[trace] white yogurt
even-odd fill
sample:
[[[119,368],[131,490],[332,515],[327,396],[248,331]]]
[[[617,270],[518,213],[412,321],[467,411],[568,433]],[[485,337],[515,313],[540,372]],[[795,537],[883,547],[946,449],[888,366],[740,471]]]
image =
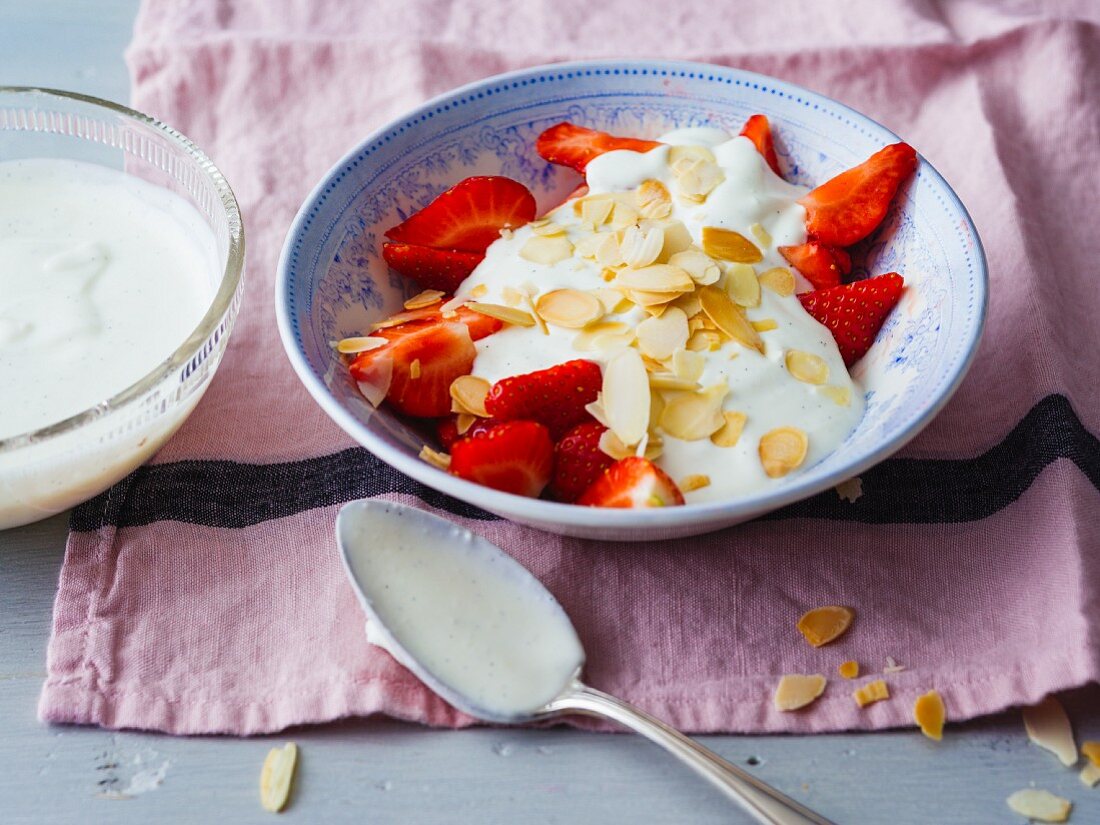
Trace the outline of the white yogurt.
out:
[[[114,169],[68,160],[38,159],[0,162],[0,384],[5,402],[0,404],[0,439],[51,425],[107,399],[141,379],[179,347],[198,324],[210,304],[219,272],[214,235],[195,210],[176,194]]]
[[[339,514],[338,529],[349,571],[388,634],[370,624],[369,640],[385,647],[401,662],[414,668],[415,661],[443,686],[489,717],[502,718],[529,715],[559,694],[583,662],[583,650],[570,621],[556,601],[527,570],[486,541],[457,526],[402,517],[403,508],[377,501],[349,505]],[[377,508],[391,509],[376,516]]]
[[[863,392],[850,377],[830,332],[807,314],[795,295],[783,297],[763,288],[760,306],[745,311],[750,321],[775,320],[778,328],[763,333],[765,354],[728,342],[715,352],[705,352],[706,364],[700,384],[705,387],[726,381],[730,390],[723,403],[724,409],[746,413],[747,419],[740,441],[732,448],[715,447],[708,439],[688,442],[665,435],[663,452],[656,462],[674,479],[701,473],[710,477],[710,485],[686,494],[687,502],[727,499],[784,482],[765,475],[757,450],[761,435],[780,426],[795,426],[807,433],[810,449],[800,470],[812,466],[838,447],[861,419],[864,407]],[[756,271],[787,265],[776,247],[805,243],[804,210],[796,201],[808,191],[775,176],[750,140],[713,129],[686,129],[663,136],[661,142],[670,145],[704,145],[712,150],[726,177],[701,204],[685,206],[674,197],[672,218],[682,221],[700,247],[703,226],[725,227],[753,239],[752,225],[759,224],[772,238]],[[576,255],[549,267],[524,260],[518,253],[534,232],[527,226],[489,246],[485,259],[457,292],[468,299],[473,288],[482,283],[487,292],[476,300],[501,303],[505,287],[535,286],[540,293],[562,288],[585,290],[606,287],[599,264]],[[473,373],[493,382],[501,378],[542,369],[576,358],[586,358],[605,365],[614,351],[578,351],[573,344],[578,331],[549,325],[547,335],[535,327],[511,326],[478,342]],[[628,191],[648,179],[660,180],[672,193],[677,192],[665,145],[644,153],[613,150],[590,161],[585,172],[591,193]],[[848,389],[851,403],[840,406],[825,388],[798,381],[786,371],[785,356],[793,349],[823,357],[829,369],[827,385]],[[566,226],[566,235],[573,241],[587,234],[569,203],[546,217]],[[603,319],[636,325],[649,316],[637,308],[623,314]],[[810,285],[795,272],[800,292]]]

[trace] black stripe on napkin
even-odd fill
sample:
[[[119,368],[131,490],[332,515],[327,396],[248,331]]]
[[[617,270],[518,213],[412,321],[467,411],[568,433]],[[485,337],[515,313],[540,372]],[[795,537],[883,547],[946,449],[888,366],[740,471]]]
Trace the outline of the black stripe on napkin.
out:
[[[494,519],[491,514],[443,494],[404,476],[360,447],[317,458],[277,464],[247,464],[228,461],[184,461],[141,467],[113,488],[72,511],[71,530],[85,531],[108,525],[130,527],[168,520],[218,527],[243,527],[346,501],[389,493],[411,493],[436,508],[469,518]],[[1100,441],[1083,426],[1065,395],[1051,395],[1038,402],[997,446],[972,459],[889,459],[861,474],[862,494],[854,503],[843,500],[832,489],[763,517],[770,520],[806,517],[867,523],[941,523],[975,521],[992,515],[1015,501],[1047,465],[1062,457],[1073,461],[1100,491]]]

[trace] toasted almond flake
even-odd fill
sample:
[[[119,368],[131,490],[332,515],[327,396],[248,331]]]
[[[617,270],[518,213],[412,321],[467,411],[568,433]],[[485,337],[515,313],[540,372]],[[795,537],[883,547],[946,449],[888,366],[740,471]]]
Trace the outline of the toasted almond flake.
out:
[[[573,338],[572,344],[574,348],[580,351],[590,351],[596,347],[597,338],[604,335],[621,336],[629,331],[632,339],[633,334],[625,323],[602,321],[585,328],[582,332]]]
[[[760,223],[755,223],[750,226],[750,231],[760,246],[766,249],[772,245],[772,237]]]
[[[723,424],[721,428],[711,435],[711,442],[716,446],[726,448],[733,447],[738,443],[748,417],[740,411],[723,411]]]
[[[392,380],[393,362],[392,358],[381,355],[374,357],[371,362],[366,368],[359,371],[360,375],[357,385],[361,393],[372,406],[377,407],[381,404],[389,390]]]
[[[445,471],[449,469],[451,459],[449,454],[437,451],[425,444],[419,454],[419,458],[431,465],[437,468]]]
[[[390,342],[385,338],[374,336],[362,336],[360,337],[352,337],[343,339],[336,343],[335,347],[337,351],[343,354],[354,354],[373,350],[381,347]]]
[[[476,298],[484,297],[488,292],[488,286],[482,283],[481,284],[477,284],[470,288],[467,294],[471,297]]]
[[[611,215],[615,202],[612,198],[591,197],[581,200],[580,214],[582,225],[591,230],[595,230],[606,222]]]
[[[613,229],[623,229],[629,226],[637,223],[640,217],[639,213],[635,207],[629,203],[623,200],[616,200],[612,213],[610,224]]]
[[[404,306],[406,310],[414,310],[430,306],[441,301],[445,293],[439,290],[428,289],[421,292],[405,301]]]
[[[701,378],[706,365],[706,360],[704,356],[686,349],[678,349],[672,353],[672,366],[674,374],[683,379],[694,382]]]
[[[625,445],[634,446],[645,436],[648,425],[650,401],[649,378],[640,354],[632,349],[625,349],[613,356],[604,368],[601,398],[608,425]]]
[[[602,425],[606,427],[609,425],[602,401],[602,392],[597,394],[597,399],[589,404],[585,405],[585,410]]]
[[[764,344],[758,333],[732,301],[727,293],[715,285],[703,287],[698,291],[703,311],[713,324],[730,338],[747,347],[755,349],[760,353],[764,353]]]
[[[633,330],[629,330],[623,333],[607,333],[596,336],[593,340],[594,349],[606,355],[631,346],[634,340],[634,334]]]
[[[604,307],[598,297],[587,292],[566,288],[545,293],[539,297],[535,305],[536,314],[551,325],[573,329],[580,329],[597,320],[604,315]]]
[[[1093,764],[1100,767],[1100,741],[1087,740],[1081,744],[1080,752],[1084,756]]]
[[[410,379],[419,379],[421,372],[421,363],[419,358],[412,360],[409,370]]]
[[[829,378],[829,368],[824,359],[814,354],[799,350],[789,350],[785,356],[786,367],[791,376],[802,382],[817,385],[823,385]]]
[[[782,267],[774,267],[766,271],[759,276],[760,285],[783,297],[787,297],[794,293],[796,286],[795,278],[789,269]]]
[[[639,268],[627,267],[619,271],[615,280],[616,284],[628,289],[654,293],[671,293],[669,300],[676,294],[691,291],[694,287],[694,283],[686,271],[677,267],[664,264],[656,264]]]
[[[801,465],[807,455],[808,439],[804,431],[795,427],[780,427],[765,433],[760,440],[758,450],[760,459],[765,472],[769,477],[776,478],[784,476]]]
[[[687,344],[687,349],[694,352],[712,351],[720,347],[721,343],[721,338],[716,331],[701,329],[692,333]]]
[[[659,262],[669,262],[671,257],[681,252],[690,250],[693,245],[693,239],[689,230],[682,221],[677,220],[664,222],[662,226],[664,234],[664,244],[659,258]]]
[[[594,202],[601,202],[605,201],[613,206],[615,202],[615,193],[600,193],[598,194],[584,196],[586,197],[576,198],[571,200],[573,212],[577,217],[582,216],[585,207],[585,203],[589,201]]]
[[[642,353],[642,360],[647,372],[651,374],[656,373],[660,373],[665,370],[665,366],[663,362]]]
[[[691,202],[702,202],[725,178],[723,170],[714,162],[702,159],[679,160],[673,168],[678,187],[678,194],[683,198]]]
[[[710,148],[699,145],[674,145],[669,147],[667,158],[670,168],[675,166],[682,161],[704,162],[715,163],[716,159]]]
[[[946,718],[946,711],[942,697],[934,689],[920,696],[915,701],[913,711],[914,720],[925,736],[936,741],[942,741],[943,729]]]
[[[621,266],[623,262],[619,242],[619,237],[615,234],[607,233],[599,236],[601,239],[600,243],[596,248],[595,260],[606,269],[613,268]]]
[[[602,303],[605,313],[616,313],[625,311],[630,303],[621,291],[613,288],[599,288],[589,291]]]
[[[467,301],[466,297],[454,297],[443,304],[440,308],[441,314],[443,318],[448,318],[455,317],[458,309],[466,305]]]
[[[459,435],[464,435],[472,426],[478,417],[469,413],[461,412],[457,414],[455,422],[456,426],[456,430]]]
[[[625,294],[630,301],[640,307],[645,308],[659,306],[668,303],[676,297],[676,293],[666,292],[654,292],[642,290],[627,290]]]
[[[1066,766],[1073,766],[1078,760],[1078,754],[1073,735],[1070,721],[1060,701],[1051,694],[1038,704],[1023,710],[1023,718],[1027,735],[1032,742],[1054,754]]]
[[[391,328],[405,323],[412,320],[416,320],[419,316],[415,313],[411,312],[403,311],[380,321],[371,324],[371,331],[382,329]]]
[[[549,335],[549,330],[545,321],[538,313],[535,308],[535,304],[532,296],[537,292],[532,288],[528,287],[527,291],[522,296],[521,305],[531,315],[535,322],[535,325],[543,335]]]
[[[726,289],[733,301],[741,307],[750,308],[759,306],[761,301],[761,288],[754,269],[750,264],[738,263],[729,264],[726,274]]]
[[[676,350],[685,347],[689,336],[687,318],[683,311],[674,307],[669,307],[658,317],[651,317],[637,325],[636,332],[639,347],[644,355],[662,361],[671,357]]]
[[[1067,821],[1072,808],[1072,803],[1068,800],[1043,789],[1027,788],[1013,793],[1006,800],[1008,806],[1015,812],[1029,819],[1044,822],[1058,823]]]
[[[813,647],[820,647],[833,641],[845,633],[850,626],[855,614],[851,608],[843,606],[830,605],[812,609],[803,614],[797,624],[797,628]]]
[[[672,254],[668,259],[668,264],[683,269],[697,285],[708,285],[717,282],[721,276],[721,269],[715,261],[703,252],[698,250],[689,249]]]
[[[861,708],[873,703],[884,700],[889,698],[889,688],[884,680],[879,679],[866,684],[853,692],[853,696],[857,704]]]
[[[516,308],[490,303],[470,302],[465,305],[470,309],[483,315],[489,316],[513,325],[527,327],[534,326],[536,322],[532,314]]]
[[[851,402],[851,391],[847,386],[830,385],[821,388],[821,393],[827,397],[839,406],[849,406]]]
[[[532,229],[536,229],[544,227],[551,224],[551,220],[546,217],[542,218],[531,221],[527,224],[528,228]]]
[[[838,672],[841,677],[847,680],[856,679],[859,675],[860,669],[857,661],[853,660],[848,660],[838,666]]]
[[[699,384],[695,381],[664,373],[651,373],[649,376],[650,387],[654,390],[673,391],[694,391],[700,389]]]
[[[647,179],[636,189],[636,198],[639,213],[643,218],[652,219],[662,219],[670,216],[672,208],[672,199],[666,187],[659,180]]]
[[[284,809],[289,799],[296,768],[298,749],[295,743],[289,742],[281,748],[272,748],[267,755],[260,774],[260,799],[262,807],[267,811],[277,813]]]
[[[717,386],[702,391],[677,393],[667,400],[660,419],[660,426],[666,433],[682,440],[693,441],[708,438],[724,426],[726,422],[721,409],[721,403],[728,391],[727,387]]]
[[[536,222],[527,225],[532,229],[533,235],[540,237],[554,237],[564,235],[566,231],[566,227],[562,224],[557,223],[548,220],[544,221]]]
[[[519,251],[519,256],[533,263],[550,266],[571,257],[573,250],[573,244],[564,236],[544,237],[534,235],[527,240]]]
[[[782,676],[776,688],[773,699],[776,710],[786,712],[796,710],[809,705],[822,695],[826,686],[826,678],[820,674],[807,675],[795,674],[788,674]]]
[[[750,264],[760,262],[763,258],[763,254],[751,241],[738,232],[718,227],[705,226],[702,230],[702,243],[703,251],[714,258],[733,262]]]
[[[614,237],[607,234],[596,233],[582,235],[574,241],[574,251],[577,256],[588,259],[596,259],[601,244],[604,243],[607,237]]]
[[[689,493],[710,486],[711,480],[709,476],[704,474],[691,474],[681,479],[677,484],[682,493]]]
[[[651,226],[644,228],[637,226],[630,226],[625,229],[619,247],[622,260],[628,267],[639,268],[648,266],[656,261],[664,245],[664,233],[660,226]]]
[[[762,320],[751,321],[750,324],[754,330],[760,333],[772,331],[778,328],[778,323],[772,318],[760,319]]]
[[[1088,787],[1095,787],[1100,781],[1100,765],[1095,764],[1090,762],[1080,771],[1079,776],[1080,781]]]
[[[456,412],[467,413],[484,418],[490,417],[485,407],[485,400],[491,388],[490,384],[486,379],[472,375],[463,375],[455,379],[451,384],[449,390],[450,396],[453,402],[459,406]]]
[[[661,454],[663,447],[661,439],[652,437],[647,433],[636,446],[626,446],[613,431],[609,429],[602,433],[598,443],[599,449],[607,455],[617,460],[624,458],[641,454],[644,457],[654,461]]]
[[[502,298],[507,306],[516,307],[523,303],[525,297],[524,293],[513,287],[509,286],[505,286],[501,292]]]

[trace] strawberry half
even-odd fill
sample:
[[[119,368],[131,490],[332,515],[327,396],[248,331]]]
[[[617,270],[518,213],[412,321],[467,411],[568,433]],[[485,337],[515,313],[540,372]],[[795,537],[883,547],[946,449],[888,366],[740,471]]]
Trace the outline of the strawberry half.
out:
[[[640,139],[621,137],[575,125],[568,122],[563,122],[549,128],[540,134],[536,142],[536,149],[539,155],[550,163],[569,167],[583,174],[586,166],[593,158],[613,150],[628,150],[638,152],[645,152],[662,145],[658,142]]]
[[[892,199],[903,181],[916,169],[918,160],[914,149],[904,142],[887,146],[873,155],[865,162],[840,174],[813,190],[798,202],[806,208],[806,229],[811,236],[820,242],[834,246],[848,246],[866,237],[881,223]]]
[[[556,500],[569,503],[576,501],[615,460],[599,449],[600,438],[607,428],[594,420],[579,424],[570,430],[559,440],[554,449],[554,469],[549,491]]]
[[[839,285],[843,276],[851,272],[851,258],[846,250],[813,241],[799,245],[778,247],[778,250],[788,262],[806,278],[815,289],[824,289]]]
[[[591,419],[584,406],[596,400],[602,385],[602,373],[599,365],[592,361],[577,359],[550,368],[499,380],[491,388],[486,398],[485,407],[490,416],[503,420],[527,419],[537,421],[547,426],[555,439],[561,438],[565,433],[578,424]]]
[[[600,476],[580,497],[576,503],[585,506],[624,508],[643,508],[681,505],[685,503],[681,492],[675,483],[668,475],[649,460],[641,457],[627,457],[617,461],[604,471]]]
[[[519,227],[534,219],[536,212],[535,199],[525,186],[509,178],[497,176],[468,177],[441,194],[425,207],[385,233],[391,241],[453,251],[481,253],[498,238],[502,229]]]
[[[853,283],[802,294],[799,299],[809,314],[831,331],[846,365],[850,366],[866,354],[888,315],[900,299],[904,286],[903,278],[896,273],[889,273]]]
[[[389,266],[424,289],[435,289],[452,294],[477,266],[485,256],[481,253],[441,250],[414,244],[388,242],[383,244],[383,257]]]
[[[451,461],[449,470],[452,474],[497,490],[532,497],[539,496],[551,477],[553,462],[553,445],[546,427],[533,421],[513,421],[499,424],[484,432],[455,441],[451,449]]]
[[[753,114],[745,124],[739,135],[750,139],[756,147],[759,154],[763,156],[768,165],[776,175],[781,176],[778,160],[768,119],[763,114]]]

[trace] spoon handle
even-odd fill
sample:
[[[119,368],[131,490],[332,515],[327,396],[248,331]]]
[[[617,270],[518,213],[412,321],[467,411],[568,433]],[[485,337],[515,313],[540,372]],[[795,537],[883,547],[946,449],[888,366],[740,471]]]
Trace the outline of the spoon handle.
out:
[[[572,687],[547,706],[543,713],[556,716],[571,713],[593,716],[616,722],[644,736],[667,751],[720,789],[759,822],[769,825],[833,825],[828,820],[769,786],[663,722],[619,699],[576,681]]]

